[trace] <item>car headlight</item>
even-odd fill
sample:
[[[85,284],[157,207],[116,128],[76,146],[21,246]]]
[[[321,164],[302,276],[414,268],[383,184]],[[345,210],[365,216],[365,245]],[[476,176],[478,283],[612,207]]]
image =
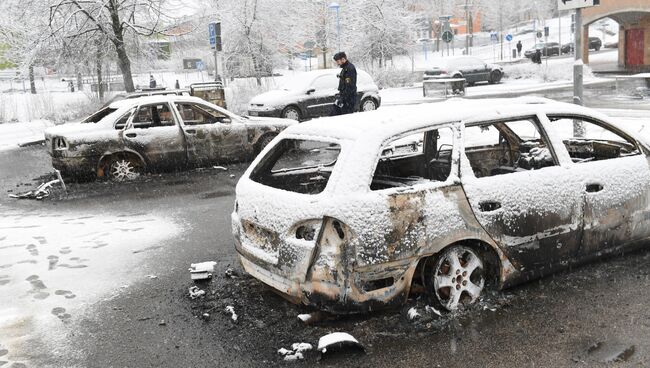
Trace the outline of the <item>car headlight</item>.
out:
[[[61,137],[54,137],[52,141],[52,146],[54,150],[64,150],[68,149],[68,145],[65,139]]]

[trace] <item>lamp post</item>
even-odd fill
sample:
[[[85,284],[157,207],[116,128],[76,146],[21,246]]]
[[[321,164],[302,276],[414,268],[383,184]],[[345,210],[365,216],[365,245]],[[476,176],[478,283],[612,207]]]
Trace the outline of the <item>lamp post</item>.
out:
[[[331,2],[328,7],[332,9],[336,10],[337,28],[337,48],[339,52],[341,50],[340,45],[340,20],[339,13],[340,7],[339,3],[335,2]]]

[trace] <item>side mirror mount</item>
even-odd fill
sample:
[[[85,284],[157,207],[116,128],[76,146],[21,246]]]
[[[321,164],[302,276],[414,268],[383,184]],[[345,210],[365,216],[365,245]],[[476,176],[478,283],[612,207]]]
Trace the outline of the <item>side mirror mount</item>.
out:
[[[306,94],[309,95],[314,92],[316,91],[314,90],[316,89],[312,88],[308,90],[307,89]]]

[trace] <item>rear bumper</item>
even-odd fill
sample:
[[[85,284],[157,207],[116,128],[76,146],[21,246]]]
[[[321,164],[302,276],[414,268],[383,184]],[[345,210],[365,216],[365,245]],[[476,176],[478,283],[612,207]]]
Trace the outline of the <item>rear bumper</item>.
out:
[[[319,267],[317,262],[312,261],[318,257],[318,250],[314,249],[310,255],[306,275],[294,274],[287,274],[287,270],[292,269],[294,265],[284,265],[281,256],[276,259],[260,254],[259,250],[252,249],[243,238],[241,221],[236,213],[231,215],[235,246],[241,264],[245,272],[278,291],[289,301],[296,304],[300,303],[333,313],[344,314],[364,312],[382,309],[403,304],[408,296],[411,280],[417,264],[417,260],[406,260],[384,264],[349,272],[343,271],[335,271],[336,279],[335,283],[319,275],[331,274],[331,267]],[[388,277],[395,281],[389,286],[367,291],[363,290],[365,285]],[[339,265],[344,268],[348,265]]]
[[[95,175],[98,159],[94,157],[52,157],[52,166],[67,176],[82,176]]]

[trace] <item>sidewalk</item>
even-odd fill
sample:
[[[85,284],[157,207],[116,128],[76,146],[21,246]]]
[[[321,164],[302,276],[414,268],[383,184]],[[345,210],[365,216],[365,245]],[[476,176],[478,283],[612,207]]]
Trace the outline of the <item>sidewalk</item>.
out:
[[[463,97],[468,99],[489,98],[501,98],[518,97],[529,94],[535,93],[565,91],[572,90],[574,84],[570,81],[560,81],[556,82],[531,84],[530,81],[522,81],[522,84],[517,81],[513,81],[494,85],[480,85],[466,88],[466,95]],[[422,86],[413,86],[415,87],[393,88],[379,91],[382,98],[382,106],[401,105],[417,104],[444,101],[444,98],[436,97],[422,97]],[[608,79],[600,78],[595,80],[585,81],[583,86],[588,87],[615,85],[615,79]]]
[[[21,146],[40,143],[44,138],[44,133],[45,129],[54,125],[52,122],[44,120],[37,120],[37,121],[17,123],[10,123],[0,124],[0,151],[17,148]]]

